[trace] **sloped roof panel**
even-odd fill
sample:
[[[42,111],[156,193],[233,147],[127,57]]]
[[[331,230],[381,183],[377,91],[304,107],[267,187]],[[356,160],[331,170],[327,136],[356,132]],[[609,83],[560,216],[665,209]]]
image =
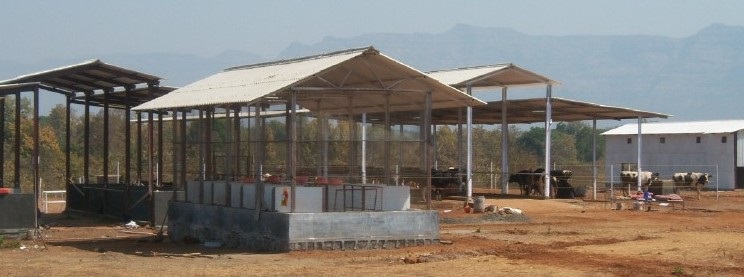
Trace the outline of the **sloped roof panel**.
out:
[[[444,83],[463,90],[470,82],[472,88],[506,87],[519,86],[531,86],[545,84],[554,84],[558,82],[510,63],[508,64],[490,65],[462,68],[435,71],[427,72],[428,75]]]
[[[363,49],[335,55],[321,56],[312,59],[300,60],[292,60],[261,64],[253,66],[231,68],[178,89],[169,94],[134,108],[136,110],[150,110],[189,107],[220,105],[235,103],[246,103],[270,94],[308,77],[317,72],[352,58],[362,53]]]
[[[355,113],[384,111],[386,105],[390,111],[397,111],[423,109],[424,93],[432,93],[432,108],[459,107],[470,105],[481,105],[485,103],[431,78],[425,74],[381,54],[372,47],[348,50],[308,57],[232,68],[193,83],[164,96],[136,107],[135,110],[157,110],[207,106],[251,103],[263,97],[285,97],[292,91],[297,93],[300,106],[313,110],[320,110],[330,113]]]
[[[552,112],[552,119],[556,121],[569,122],[595,119],[600,120],[612,120],[631,119],[639,117],[646,118],[666,118],[670,115],[605,105],[554,97],[551,104]],[[545,98],[532,98],[530,99],[519,99],[507,100],[506,120],[508,124],[545,122],[545,116],[546,102]],[[473,122],[477,124],[502,124],[501,116],[503,112],[502,101],[495,101],[473,108]],[[453,124],[462,123],[457,109],[437,109],[432,111],[432,122],[439,124]],[[393,115],[393,121],[401,123],[413,123],[410,118],[415,118],[416,115],[400,113]],[[367,118],[381,118],[383,114],[370,114]]]
[[[85,62],[20,76],[9,80],[0,81],[0,84],[8,84],[32,82],[37,82],[56,89],[66,91],[70,93],[81,92],[90,92],[96,90],[112,90],[118,87],[134,86],[138,84],[154,83],[158,83],[161,78],[156,76],[128,69],[105,63],[99,60],[91,60]]]
[[[701,121],[679,122],[649,123],[642,123],[641,130],[643,134],[706,134],[731,133],[744,129],[744,120],[718,120],[716,121]],[[636,135],[638,132],[638,126],[635,122],[631,124],[627,124],[605,132],[601,135]]]

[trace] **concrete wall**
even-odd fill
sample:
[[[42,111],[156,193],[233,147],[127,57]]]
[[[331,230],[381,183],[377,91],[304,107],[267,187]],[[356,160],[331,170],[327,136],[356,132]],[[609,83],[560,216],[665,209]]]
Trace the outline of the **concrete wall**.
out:
[[[21,231],[35,228],[35,214],[36,206],[33,204],[35,199],[34,194],[25,193],[21,194],[11,194],[0,196],[0,233],[15,233]]]
[[[662,135],[642,135],[642,163],[641,168],[645,171],[659,172],[661,179],[671,179],[674,172],[704,172],[713,174],[711,181],[706,187],[713,190],[717,186],[722,190],[734,189],[735,181],[734,157],[735,153],[734,148],[736,142],[733,134],[664,134]],[[607,135],[606,140],[606,176],[611,176],[609,165],[614,165],[613,183],[620,184],[619,176],[621,163],[637,163],[637,135]],[[722,136],[727,136],[726,143],[722,143]],[[701,137],[701,142],[697,143],[697,137]],[[631,144],[627,143],[627,138],[631,138]],[[660,143],[662,136],[665,142]]]
[[[349,211],[401,211],[410,209],[410,187],[406,186],[366,185],[357,184],[344,186],[296,186],[295,200],[293,199],[290,192],[284,204],[284,191],[289,191],[291,187],[285,184],[264,184],[264,192],[261,198],[263,202],[261,210],[291,212],[291,202],[295,201],[295,212]],[[188,201],[194,203],[240,208],[255,209],[256,205],[256,184],[250,184],[234,182],[229,184],[231,192],[229,204],[226,199],[226,186],[224,181],[204,181],[204,186],[200,187],[199,181],[191,181],[187,184],[188,190]],[[199,191],[203,193],[203,202],[199,202]]]
[[[170,201],[173,197],[173,191],[153,191],[154,203],[154,219],[155,227],[159,227],[165,223],[168,206]],[[184,191],[177,191],[177,197],[179,201],[183,201],[185,195]]]
[[[260,212],[260,216],[256,219],[254,210],[180,202],[173,202],[169,211],[169,237],[176,242],[188,238],[202,241],[217,241],[226,247],[250,249],[250,250],[279,252],[306,249],[361,249],[384,248],[423,245],[439,242],[438,212],[434,211],[317,213],[298,213]]]
[[[410,209],[410,186],[388,186],[380,184],[374,185],[367,185],[355,184],[344,186],[328,186],[326,195],[328,207],[327,211],[333,211],[337,212],[348,211],[404,211]]]

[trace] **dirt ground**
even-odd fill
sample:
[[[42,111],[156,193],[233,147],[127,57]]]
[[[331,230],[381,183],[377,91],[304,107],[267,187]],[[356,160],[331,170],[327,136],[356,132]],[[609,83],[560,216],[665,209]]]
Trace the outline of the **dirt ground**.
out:
[[[701,201],[687,194],[685,208],[653,206],[651,212],[627,209],[615,210],[617,205],[602,201],[510,199],[489,195],[485,204],[522,209],[523,216],[464,213],[461,200],[435,201],[432,206],[440,212],[441,244],[428,246],[391,249],[347,251],[316,251],[281,253],[249,253],[232,249],[213,248],[193,243],[158,241],[157,230],[146,228],[127,229],[119,222],[77,215],[49,214],[43,220],[50,228],[39,232],[43,239],[15,241],[6,238],[0,253],[4,266],[0,267],[0,275],[5,276],[355,276],[715,276],[744,276],[744,191],[728,192],[704,192]]]

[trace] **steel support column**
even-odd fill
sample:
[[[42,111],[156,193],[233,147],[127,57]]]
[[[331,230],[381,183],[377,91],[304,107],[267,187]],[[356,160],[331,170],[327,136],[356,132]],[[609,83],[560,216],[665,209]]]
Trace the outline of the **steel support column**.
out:
[[[103,169],[104,182],[103,180],[104,187],[108,185],[109,169],[109,111],[108,96],[111,91],[105,89],[103,92],[103,165],[102,163]]]
[[[642,118],[639,114],[638,118],[637,131],[637,139],[638,143],[637,150],[637,191],[643,191],[641,190],[641,186],[642,158]]]
[[[507,87],[502,87],[502,101],[501,124],[501,133],[502,131],[501,148],[502,152],[501,159],[501,194],[508,194],[509,186],[508,181],[510,169],[509,168],[509,134],[507,116]]]
[[[2,142],[0,142],[0,159],[5,160],[5,135],[6,137],[5,129],[6,131],[5,124],[6,115],[5,112],[5,106],[6,104],[5,97],[0,97],[0,138],[2,138]],[[0,169],[0,188],[5,188],[4,175],[5,170],[4,168],[4,162]],[[67,178],[69,178],[69,171],[67,171],[68,175]],[[69,154],[69,147],[67,151]],[[69,108],[69,103],[68,106]]]
[[[33,95],[33,156],[32,161],[34,193],[35,198],[34,207],[36,207],[35,211],[35,226],[38,230],[39,225],[38,223],[39,215],[38,217],[39,208],[38,210],[39,197],[41,189],[41,180],[39,168],[40,162],[40,150],[39,135],[40,131],[39,120],[39,90],[38,86],[34,88]]]
[[[551,182],[550,172],[551,170],[551,136],[552,114],[552,85],[548,85],[546,91],[546,100],[545,123],[545,173],[544,198],[548,200],[551,196],[550,194]]]
[[[83,133],[84,139],[84,167],[83,172],[84,184],[90,184],[89,171],[89,166],[90,158],[89,160],[90,150],[90,99],[91,94],[86,92],[85,94],[84,107],[85,111],[84,112],[84,135]]]
[[[472,116],[473,118],[472,110],[472,106],[466,106],[466,118],[467,122],[466,133],[466,150],[467,154],[466,161],[466,177],[467,187],[466,194],[468,201],[472,198],[472,184],[473,186],[472,173],[473,148],[472,143],[473,143],[472,134]],[[467,83],[466,91],[469,96],[472,96],[472,83]]]

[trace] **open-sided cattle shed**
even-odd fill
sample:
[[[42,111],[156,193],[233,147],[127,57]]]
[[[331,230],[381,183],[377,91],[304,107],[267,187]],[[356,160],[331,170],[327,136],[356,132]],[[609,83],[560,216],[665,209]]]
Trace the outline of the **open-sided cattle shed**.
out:
[[[47,93],[54,93],[63,95],[66,101],[67,115],[66,114],[65,177],[57,180],[75,188],[69,192],[82,192],[85,186],[93,185],[96,181],[90,178],[89,161],[90,154],[89,117],[91,107],[100,107],[103,111],[103,161],[109,161],[109,126],[108,121],[110,108],[125,110],[126,117],[130,118],[130,111],[132,107],[166,94],[176,88],[160,86],[160,77],[132,70],[95,60],[25,75],[0,82],[1,107],[5,107],[5,100],[11,95],[16,98],[15,135],[17,139],[20,135],[19,124],[22,93],[33,92],[33,130],[31,136],[33,140],[32,169],[34,191],[37,199],[41,181],[39,171],[39,100]],[[71,133],[70,116],[72,104],[83,105],[85,114],[84,135],[83,175],[80,183],[72,183],[70,149]],[[123,182],[127,189],[132,183],[131,140],[125,139],[126,150]],[[21,185],[20,140],[16,139],[14,154],[13,186],[18,189]],[[129,200],[121,200],[127,203],[116,207],[117,212],[111,215],[126,217],[129,213]],[[68,208],[85,207],[90,205],[69,200],[72,194],[68,193]],[[104,162],[102,176],[110,176],[109,162]],[[151,213],[146,210],[138,219],[152,219]],[[139,175],[143,170],[139,167],[142,163],[137,161],[137,181],[143,181]],[[130,125],[127,118],[125,137],[130,138]],[[149,114],[149,127],[153,126],[153,114]],[[109,178],[103,178],[103,184],[94,184],[108,186]],[[143,145],[139,138],[136,145],[138,151]],[[145,195],[151,196],[153,188],[149,188]],[[0,144],[0,152],[5,159],[5,152]],[[0,181],[5,177],[1,175],[8,171],[4,170],[0,172]],[[148,176],[151,185],[155,176]],[[136,137],[141,138],[140,127]],[[147,159],[156,159],[151,154]],[[6,112],[2,110],[3,120]],[[154,153],[151,146],[149,153]],[[7,185],[0,183],[0,188]],[[122,198],[127,197],[126,192]],[[2,133],[3,137],[8,134]],[[152,138],[147,141],[153,142]]]
[[[323,122],[328,118],[349,118],[370,113],[382,113],[386,119],[381,121],[389,131],[390,115],[399,112],[416,111],[422,121],[422,130],[430,130],[431,110],[481,105],[485,103],[434,79],[426,74],[384,55],[371,46],[306,57],[231,68],[183,87],[167,95],[135,107],[139,111],[173,112],[174,129],[181,133],[173,137],[184,137],[186,113],[206,113],[206,125],[216,111],[225,113],[231,134],[240,134],[239,114],[245,109],[257,119],[276,106],[286,106],[287,148],[286,183],[270,184],[262,179],[266,142],[255,138],[250,144],[241,142],[240,135],[228,135],[225,153],[241,153],[236,147],[250,147],[252,157],[258,157],[249,176],[238,172],[233,165],[241,163],[236,154],[225,154],[225,173],[211,180],[201,173],[196,181],[186,182],[186,167],[174,168],[176,187],[185,190],[185,198],[172,202],[169,216],[169,236],[177,240],[188,237],[223,241],[226,245],[267,250],[303,249],[339,245],[343,247],[362,248],[381,247],[390,243],[397,245],[418,245],[438,239],[438,217],[435,211],[406,211],[409,204],[407,186],[371,185],[355,183],[320,187],[299,186],[296,155],[297,149],[298,108],[307,109]],[[353,200],[355,192],[370,190],[381,193],[383,207],[375,207],[373,213],[366,209],[352,213],[341,213],[346,207],[347,192]],[[422,151],[420,157],[430,167],[430,134],[422,131]],[[264,121],[255,120],[256,137],[263,138]],[[338,199],[342,195],[343,210],[333,205],[322,207],[324,203]],[[177,159],[184,160],[184,142],[175,147]],[[212,171],[205,162],[211,158],[198,157],[204,172]],[[365,169],[363,156],[349,155],[361,161],[361,170]],[[321,163],[327,164],[326,151],[321,151]],[[318,171],[321,178],[328,179],[326,169]],[[244,183],[232,181],[236,177],[247,178]],[[391,172],[387,161],[383,166],[383,172]],[[389,147],[384,147],[386,155],[391,151]],[[326,132],[321,127],[320,136]]]
[[[562,99],[554,101],[552,95],[552,87],[560,83],[544,76],[512,64],[502,64],[460,68],[427,72],[430,76],[470,94],[475,88],[479,90],[501,88],[502,98],[501,102],[491,102],[487,106],[466,108],[467,140],[467,161],[468,197],[472,197],[472,124],[477,117],[478,122],[495,124],[502,123],[502,149],[506,149],[508,142],[508,123],[525,123],[544,122],[546,131],[545,138],[545,151],[546,155],[544,165],[546,171],[545,190],[545,198],[549,197],[551,159],[550,154],[551,125],[553,120],[568,121],[633,118],[666,117],[668,115],[656,114],[628,109]],[[541,86],[546,86],[546,98],[519,100],[512,102],[507,97],[508,89],[512,87]],[[461,113],[453,110],[433,112],[432,119],[437,115],[441,123],[463,123]],[[502,151],[502,193],[506,193],[508,186],[508,179],[503,177],[508,175],[508,151]],[[594,167],[594,190],[596,199],[596,167]],[[593,125],[596,134],[596,120]],[[558,112],[553,106],[558,105]],[[480,109],[476,116],[476,108]]]

